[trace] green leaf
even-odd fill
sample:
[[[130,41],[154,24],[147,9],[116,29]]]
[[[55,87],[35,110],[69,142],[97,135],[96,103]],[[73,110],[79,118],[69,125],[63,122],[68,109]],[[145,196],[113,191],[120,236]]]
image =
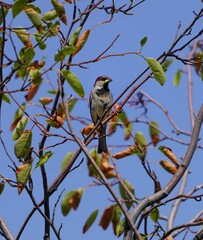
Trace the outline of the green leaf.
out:
[[[67,153],[62,162],[61,167],[62,172],[64,170],[71,159],[74,153],[75,152],[71,152]]]
[[[119,183],[119,191],[121,196],[124,201],[125,199],[125,204],[128,209],[130,209],[132,205],[132,202],[130,202],[131,197],[128,194],[123,187],[121,183]],[[125,180],[123,182],[128,190],[132,193],[133,197],[135,195],[134,188],[130,183],[129,181]]]
[[[32,47],[32,43],[30,39],[30,33],[29,33],[24,29],[21,27],[19,27],[13,30],[13,31],[18,37],[21,41],[26,47]]]
[[[36,168],[46,163],[49,159],[54,153],[50,151],[46,152],[43,156],[41,156],[35,167]]]
[[[96,149],[92,149],[89,153],[90,155],[94,160],[99,167],[101,163],[101,159],[100,156],[97,151]],[[89,176],[93,176],[99,178],[101,177],[99,176],[98,173],[93,165],[88,161],[87,162],[89,172]]]
[[[55,54],[54,59],[56,62],[63,61],[64,60],[66,56],[62,51],[58,50],[59,51]]]
[[[75,191],[71,191],[66,194],[63,199],[61,205],[62,214],[66,217],[71,209],[72,207],[75,210],[77,210],[78,207],[82,197],[84,190],[85,189],[79,188]]]
[[[29,19],[36,29],[40,32],[42,31],[42,22],[39,14],[37,10],[32,7],[30,6],[31,7],[26,7],[24,10],[27,15]]]
[[[120,207],[117,205],[115,205],[113,209],[112,219],[111,219],[113,226],[114,233],[116,236],[116,229],[120,221],[120,218],[122,213]]]
[[[46,12],[42,17],[41,20],[44,21],[51,21],[57,18],[57,14],[55,10],[51,10],[53,11]]]
[[[162,67],[164,71],[167,71],[170,65],[172,64],[173,60],[174,59],[167,59],[166,62],[165,60],[163,64],[162,62]]]
[[[44,38],[44,34],[42,34],[38,32],[37,31],[34,35],[35,39],[39,45],[38,45],[41,50],[47,49],[46,48],[46,44]]]
[[[147,37],[146,36],[142,38],[140,42],[141,47],[142,47],[146,44],[147,40]]]
[[[63,23],[67,25],[67,18],[66,14],[65,9],[62,3],[58,2],[58,0],[51,0],[51,2],[58,16]]]
[[[23,11],[27,3],[27,0],[16,0],[14,4],[13,3],[12,12],[13,18],[15,18],[19,13]]]
[[[82,28],[81,26],[77,28],[75,32],[71,35],[69,42],[70,47],[71,46],[74,46],[77,40],[79,35]]]
[[[74,107],[77,102],[77,99],[73,98],[68,102],[68,112],[71,113],[71,111],[72,111]]]
[[[15,146],[14,147],[14,152],[17,158],[23,158],[27,157],[28,153],[29,153],[32,140],[32,132],[29,130],[25,130],[20,137],[16,142]]]
[[[136,134],[135,138],[140,146],[145,147],[147,144],[146,138],[145,138],[144,134],[138,131]]]
[[[71,199],[75,192],[76,191],[69,191],[64,197],[61,204],[61,209],[63,216],[67,216],[70,211],[72,207],[69,203]]]
[[[20,194],[24,188],[29,178],[31,172],[32,166],[32,161],[29,161],[25,163],[18,167],[16,171],[16,175],[18,187],[18,193]]]
[[[17,124],[15,128],[12,136],[12,140],[16,140],[20,137],[24,130],[28,121],[28,118],[25,116],[23,116],[19,122]]]
[[[25,47],[21,49],[19,53],[19,57],[21,61],[24,61],[24,64],[29,64],[34,57],[35,56],[35,52],[34,48],[30,47]]]
[[[98,210],[95,210],[95,211],[91,213],[91,214],[86,221],[84,226],[83,227],[83,234],[87,232],[94,222],[95,221],[98,214]]]
[[[154,146],[156,146],[159,141],[159,127],[157,122],[153,121],[151,121],[149,125],[149,130],[151,139]]]
[[[175,75],[173,82],[174,86],[178,86],[179,85],[182,73],[182,70],[178,70]]]
[[[84,91],[83,87],[81,83],[75,74],[68,70],[62,70],[62,73],[64,77],[67,81],[69,84],[73,89],[80,97],[84,97],[85,94]]]
[[[116,228],[116,236],[119,237],[122,235],[125,229],[125,219],[123,219],[123,220],[119,222]]]
[[[22,117],[24,113],[24,108],[25,110],[26,104],[24,103],[16,110],[13,121],[10,128],[11,131],[15,128],[18,122]]]
[[[62,50],[62,51],[65,55],[66,56],[74,53],[77,48],[76,46],[67,46],[67,45],[63,47]]]
[[[158,221],[159,217],[159,212],[158,208],[154,208],[150,213],[150,217],[152,221],[156,223]]]
[[[58,50],[58,51],[55,55],[55,61],[63,61],[67,55],[73,54],[76,50],[78,48],[75,46],[65,46],[61,49],[63,50]]]
[[[84,47],[86,43],[90,33],[90,29],[86,29],[88,30],[85,30],[77,40],[75,44],[76,47],[77,45],[77,48],[73,55],[74,56]]]
[[[138,152],[136,148],[135,150],[135,153],[142,159],[146,156],[147,146],[147,142],[145,137],[143,133],[139,132],[137,132],[135,138],[136,141],[135,141],[138,145]]]
[[[165,74],[162,67],[159,62],[156,59],[149,57],[147,58],[146,59],[146,60],[149,66],[152,71],[153,74],[155,78],[160,84],[160,85],[164,85],[165,81]]]
[[[5,94],[2,94],[2,100],[10,104],[11,103],[9,98],[7,94],[3,93]]]
[[[30,81],[33,83],[37,84],[41,84],[42,79],[41,76],[41,71],[38,69],[31,69],[29,72],[30,77]]]

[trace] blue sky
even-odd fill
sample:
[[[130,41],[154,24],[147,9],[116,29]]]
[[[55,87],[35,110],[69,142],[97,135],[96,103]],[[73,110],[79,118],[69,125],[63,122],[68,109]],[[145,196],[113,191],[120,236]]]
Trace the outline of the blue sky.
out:
[[[202,6],[202,1],[192,1],[176,0],[168,1],[152,0],[145,2],[133,10],[134,15],[128,16],[116,14],[112,22],[108,24],[97,24],[106,20],[108,16],[99,11],[90,17],[84,29],[91,29],[90,36],[83,50],[74,58],[73,63],[81,62],[93,59],[106,49],[119,33],[120,37],[106,54],[140,51],[140,41],[145,35],[149,39],[141,52],[144,57],[157,57],[169,48],[174,40],[179,22],[181,22],[180,34],[187,27],[194,17],[194,12],[198,12]],[[104,187],[88,187],[92,180],[87,175],[86,158],[82,165],[68,176],[50,201],[53,206],[62,190],[69,191],[83,186],[86,190],[77,212],[71,211],[67,217],[63,218],[59,205],[56,212],[56,226],[59,227],[61,222],[64,222],[61,233],[62,239],[73,238],[79,240],[102,239],[116,239],[110,226],[105,232],[97,225],[103,210],[111,204],[112,198]],[[113,80],[110,86],[115,99],[121,93],[123,89],[137,77],[147,66],[144,59],[136,55],[129,55],[121,57],[111,57],[99,62],[87,65],[87,69],[72,66],[71,70],[78,76],[84,87],[87,101],[79,101],[72,114],[90,119],[88,104],[89,93],[97,76],[102,75],[109,75]],[[152,78],[139,89],[148,94],[168,109],[176,124],[182,129],[190,131],[189,113],[187,102],[187,75],[183,73],[179,87],[174,87],[173,79],[177,70],[182,68],[185,72],[185,66],[175,60],[166,74],[166,84],[162,87]],[[13,188],[6,186],[5,190],[0,199],[1,206],[0,214],[8,224],[12,232],[15,236],[28,213],[32,208],[32,204],[25,191],[19,196]],[[153,187],[142,167],[137,157],[133,157],[118,161],[117,166],[122,177],[127,179],[134,185],[136,194],[141,198],[153,192]],[[76,144],[67,143],[52,149],[55,153],[46,165],[49,183],[53,181],[59,172],[61,162],[67,152],[77,150]],[[4,131],[2,137],[12,157],[14,158],[13,147],[14,143],[11,139],[12,133],[8,130],[17,105],[9,105],[4,104],[1,127]],[[44,221],[36,212],[21,239],[42,239]],[[157,162],[163,157],[157,149],[151,148],[149,156],[152,168],[156,171],[163,185],[172,177],[163,171]],[[186,192],[201,182],[196,181],[196,176],[202,176],[201,168],[197,167],[201,164],[202,153],[198,150],[191,165],[190,181]],[[171,132],[171,128],[164,115],[155,106],[149,106],[148,116],[159,123],[160,127],[175,137]],[[194,82],[193,87],[194,91],[193,98],[195,114],[202,103],[201,95],[202,91],[202,82],[192,70]],[[32,176],[34,184],[34,191],[37,201],[41,201],[42,191],[40,169],[32,170]],[[93,227],[84,235],[82,235],[82,227],[90,213],[97,209],[101,210],[99,216]],[[48,66],[53,62],[53,54],[59,48],[54,40],[50,40],[47,50],[38,54],[43,58],[45,56]],[[1,150],[1,169],[0,174],[10,178],[14,178],[14,174],[8,166],[9,162],[3,150]],[[180,159],[184,156],[186,148],[167,140],[165,144],[170,146]],[[106,139],[111,147],[123,140],[123,132],[121,131]],[[136,108],[130,108],[128,104],[123,109],[128,113],[129,118],[134,119],[141,117],[141,112]],[[144,124],[136,124],[134,131],[144,132],[149,140],[148,129]],[[51,6],[48,2],[35,1],[34,4],[39,4],[43,12],[50,10]],[[17,17],[12,26],[23,25],[27,18],[22,14]],[[54,86],[57,86],[57,71],[53,71],[47,74]],[[195,203],[193,209],[187,207],[190,220],[199,204]],[[78,133],[83,126],[77,122],[73,122],[73,128]],[[44,96],[47,85],[44,82],[44,87],[37,95],[36,99]],[[186,218],[183,209],[178,218],[178,222],[184,222]],[[75,94],[66,83],[64,89],[67,95]],[[193,35],[201,30],[201,21],[192,30]],[[82,10],[89,2],[81,0],[78,4]],[[67,5],[66,8],[69,20],[71,18],[71,5]],[[188,47],[181,53],[181,57],[186,57],[189,51]],[[34,140],[34,147],[38,149],[39,135]],[[15,94],[20,103],[24,101],[24,96]],[[124,148],[111,148],[113,154]],[[54,143],[55,139],[48,139],[47,146]],[[14,88],[20,84],[18,79],[14,80]],[[89,149],[96,146],[97,142],[93,141],[90,145]],[[65,34],[68,27],[61,24],[62,29]],[[31,106],[27,110],[36,115]],[[182,137],[182,139],[188,142],[190,138]],[[127,1],[119,1],[122,5]],[[162,214],[167,214],[168,208]],[[78,164],[83,156],[77,160]]]

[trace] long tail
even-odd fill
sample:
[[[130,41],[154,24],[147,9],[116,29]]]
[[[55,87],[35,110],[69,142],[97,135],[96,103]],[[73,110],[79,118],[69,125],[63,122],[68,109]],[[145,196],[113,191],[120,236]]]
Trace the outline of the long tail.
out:
[[[106,142],[106,126],[100,126],[99,131],[98,129],[99,135],[98,133],[99,138],[98,145],[98,153],[102,153],[103,152],[107,153],[108,151],[107,145]]]
[[[103,152],[107,153],[108,151],[106,141],[106,137],[105,136],[100,138],[99,137],[98,148],[98,153],[102,153]]]

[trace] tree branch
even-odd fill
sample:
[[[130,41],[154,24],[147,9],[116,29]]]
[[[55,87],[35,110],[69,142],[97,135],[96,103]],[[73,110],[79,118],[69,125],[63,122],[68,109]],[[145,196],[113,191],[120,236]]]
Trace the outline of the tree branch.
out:
[[[166,198],[175,187],[178,183],[184,174],[188,167],[190,163],[197,146],[197,144],[199,140],[199,135],[203,119],[203,105],[202,105],[197,116],[192,133],[191,138],[190,144],[187,151],[185,156],[183,159],[182,163],[179,168],[178,171],[164,188],[160,191],[156,193],[155,194],[145,198],[133,211],[131,216],[131,220],[132,219],[134,223],[143,210],[149,206],[161,200],[162,199]],[[132,230],[127,230],[125,234],[124,240],[131,240],[132,238]]]

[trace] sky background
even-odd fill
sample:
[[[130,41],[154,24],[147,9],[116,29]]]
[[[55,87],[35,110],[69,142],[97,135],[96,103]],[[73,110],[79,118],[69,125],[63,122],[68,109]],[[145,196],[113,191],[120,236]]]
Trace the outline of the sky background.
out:
[[[169,49],[174,40],[179,22],[181,22],[180,33],[189,25],[194,17],[194,12],[199,12],[203,3],[199,0],[192,1],[176,0],[167,1],[163,0],[150,0],[145,2],[133,10],[134,16],[116,14],[112,22],[108,24],[97,24],[107,20],[107,16],[100,11],[91,15],[84,29],[92,29],[84,49],[74,58],[73,63],[81,62],[93,59],[106,49],[119,33],[119,38],[107,54],[140,51],[140,40],[146,35],[148,40],[142,51],[143,56],[156,58]],[[79,208],[76,212],[71,210],[70,214],[64,218],[61,213],[59,205],[56,211],[56,225],[58,228],[63,221],[61,234],[63,240],[70,238],[87,240],[94,239],[100,240],[107,239],[116,239],[112,232],[111,226],[105,231],[97,226],[103,210],[111,204],[112,197],[104,187],[88,187],[92,180],[89,178],[85,159],[82,165],[73,172],[69,174],[62,185],[50,200],[52,207],[62,190],[66,192],[82,187],[86,189]],[[72,114],[77,117],[82,116],[90,121],[88,102],[89,94],[96,78],[101,75],[107,75],[114,80],[110,85],[114,99],[121,93],[123,89],[135,79],[147,66],[143,58],[135,55],[129,55],[122,57],[112,57],[99,62],[87,65],[87,69],[76,67],[70,68],[78,77],[84,86],[86,101],[80,100],[77,104]],[[186,69],[181,63],[174,61],[166,74],[166,84],[162,87],[152,78],[139,89],[148,94],[167,108],[178,127],[187,131],[191,131],[187,98],[187,74],[183,73],[179,87],[174,87],[173,79],[178,69]],[[6,186],[5,190],[0,199],[0,214],[8,224],[14,236],[18,233],[19,229],[25,218],[32,208],[32,204],[25,191],[19,196],[13,188]],[[153,187],[136,156],[117,161],[117,166],[122,177],[128,179],[132,184],[140,199],[153,192]],[[77,145],[68,142],[53,149],[55,153],[46,165],[49,183],[53,181],[60,171],[60,165],[67,152],[77,150]],[[14,143],[11,139],[13,134],[9,130],[17,106],[12,102],[11,106],[4,103],[1,124],[3,130],[2,137],[12,157],[15,158],[13,151]],[[39,213],[35,213],[28,225],[21,239],[42,239],[44,222]],[[199,167],[202,160],[202,152],[198,150],[190,166],[192,170],[186,192],[202,182],[202,168]],[[156,149],[151,147],[149,154],[152,168],[158,175],[163,186],[167,183],[171,176],[162,170],[158,163],[164,156]],[[166,116],[155,107],[149,104],[148,113],[150,119],[158,122],[160,127],[172,135],[170,125],[166,120]],[[201,204],[191,200],[188,204],[184,203],[177,220],[178,223],[182,223],[193,217]],[[202,103],[202,83],[199,77],[193,73],[193,93],[194,111],[196,115]],[[41,58],[45,58],[49,66],[53,61],[53,53],[60,47],[54,39],[50,39],[46,50],[36,54]],[[40,169],[33,169],[32,174],[34,185],[34,191],[37,201],[41,201],[42,191]],[[1,164],[0,174],[10,178],[14,178],[14,174],[8,166],[10,163],[1,146],[0,159]],[[86,234],[82,236],[82,228],[88,216],[96,209],[101,210],[94,225]],[[123,149],[112,147],[123,141],[123,132],[120,131],[107,139],[112,154]],[[180,160],[184,155],[187,147],[167,141],[163,143],[171,147]],[[129,109],[129,105],[125,105],[124,109],[128,114],[130,120],[142,117],[143,110],[133,107]],[[12,26],[24,26],[27,20],[25,15],[21,14],[12,22]],[[50,1],[35,1],[34,4],[40,6],[43,13],[51,9]],[[133,130],[144,132],[150,141],[147,125],[137,124]],[[47,78],[57,87],[57,71],[48,72]],[[44,82],[44,87],[37,94],[36,99],[46,95],[47,86]],[[198,33],[201,29],[202,21],[200,20],[194,28],[192,34]],[[83,126],[74,120],[73,127],[77,134]],[[72,5],[66,5],[67,15],[71,20]],[[78,4],[82,10],[90,2],[81,0]],[[74,94],[67,84],[63,87],[67,95]],[[32,140],[36,150],[40,140],[39,136]],[[188,47],[180,53],[182,57],[186,57],[189,51]],[[22,104],[24,95],[16,94],[15,96]],[[9,87],[14,89],[21,84],[17,78],[14,85]],[[36,114],[38,110],[34,113],[31,105],[28,109],[29,114]],[[55,139],[48,139],[46,146],[54,143]],[[96,146],[98,142],[94,141],[90,144],[89,149]],[[68,26],[61,25],[65,35]],[[190,142],[188,137],[180,137],[183,141]],[[163,215],[167,215],[169,208],[165,208]],[[81,155],[76,163],[80,163],[83,156]],[[18,49],[22,47],[18,40]],[[122,4],[127,1],[118,1]],[[132,97],[136,100],[136,94]],[[11,4],[11,1],[4,1]],[[53,133],[58,131],[53,129]]]

